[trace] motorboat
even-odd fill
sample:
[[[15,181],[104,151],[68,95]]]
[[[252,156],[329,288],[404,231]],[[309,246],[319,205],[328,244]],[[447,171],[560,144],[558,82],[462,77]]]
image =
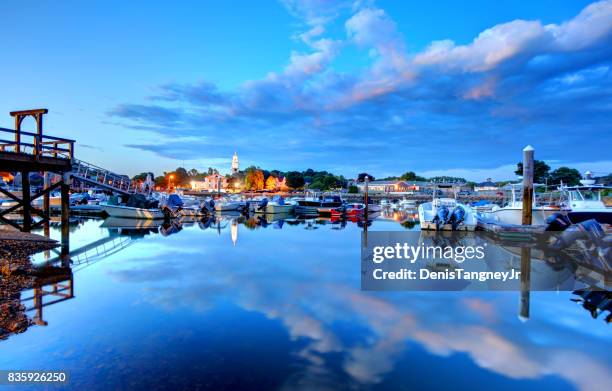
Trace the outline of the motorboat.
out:
[[[244,209],[246,204],[243,200],[236,198],[226,198],[215,203],[214,207],[217,212],[240,211]]]
[[[581,186],[562,187],[561,190],[566,198],[561,208],[566,211],[568,219],[574,224],[579,223],[590,219],[594,219],[601,224],[612,224],[612,209],[605,206],[601,196],[602,191],[612,189],[612,187],[608,187],[599,185],[583,185]]]
[[[382,208],[387,208],[391,206],[391,203],[386,199],[382,199],[380,202],[381,209]]]
[[[459,203],[456,199],[450,198],[434,198],[433,201],[420,204],[418,208],[418,212],[421,230],[431,230],[474,231],[477,225],[477,221],[475,213],[469,206]]]
[[[164,219],[164,214],[162,210],[158,208],[150,208],[152,209],[117,205],[113,205],[106,203],[101,203],[101,209],[111,217],[123,218],[142,219]]]
[[[340,217],[344,216],[349,218],[352,217],[360,217],[364,215],[366,207],[366,205],[362,203],[347,203],[342,206],[331,211],[331,217]]]
[[[316,196],[307,197],[302,200],[298,200],[295,209],[296,214],[311,215],[317,214],[320,215],[331,215],[331,211],[343,205],[344,202],[340,196],[336,195]]]
[[[485,220],[497,223],[513,225],[522,225],[522,212],[523,208],[522,193],[522,184],[512,184],[510,190],[510,198],[504,206],[493,205],[488,212],[480,213]],[[552,203],[542,202],[543,196],[534,193],[532,208],[532,225],[546,225],[548,217],[561,211],[560,206]],[[534,185],[534,188],[543,186],[541,185]]]
[[[284,200],[281,196],[276,196],[270,201],[265,197],[251,204],[251,211],[256,213],[275,214],[289,214],[293,212],[296,206],[297,202]]]
[[[400,209],[413,209],[417,208],[417,205],[416,200],[401,199],[403,200],[399,201],[399,205]]]

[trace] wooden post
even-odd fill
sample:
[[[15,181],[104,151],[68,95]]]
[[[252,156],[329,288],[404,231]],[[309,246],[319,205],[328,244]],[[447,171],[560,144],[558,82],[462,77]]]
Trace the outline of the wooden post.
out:
[[[523,190],[522,213],[522,225],[532,225],[532,214],[533,192],[534,164],[534,148],[528,144],[523,150]]]
[[[20,135],[21,129],[21,123],[22,118],[19,116],[15,116],[15,153],[20,153],[20,149],[21,133]]]
[[[530,282],[531,260],[531,249],[528,247],[522,247],[521,250],[521,265],[520,276],[521,292],[519,313],[519,317],[522,321],[526,321],[529,317],[530,309]]]
[[[50,195],[48,192],[43,195],[43,211],[47,214],[51,213],[50,212]],[[44,172],[44,189],[48,189],[50,185],[50,176],[49,172]]]
[[[367,174],[364,179],[364,195],[365,211],[364,213],[367,220],[367,218],[369,209],[368,204],[368,189],[369,177]]]
[[[22,189],[23,211],[23,232],[29,232],[31,228],[32,221],[31,214],[31,198],[30,191],[29,172],[25,171],[21,171],[22,179]]]

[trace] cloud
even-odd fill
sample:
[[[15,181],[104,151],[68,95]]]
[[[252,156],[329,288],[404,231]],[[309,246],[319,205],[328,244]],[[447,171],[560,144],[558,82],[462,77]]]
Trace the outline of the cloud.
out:
[[[145,104],[123,104],[112,109],[108,114],[122,119],[125,125],[175,137],[200,135],[208,140],[210,148],[220,148],[229,141],[240,153],[259,160],[259,165],[291,170],[292,156],[274,156],[284,151],[299,152],[305,165],[321,168],[340,167],[348,177],[366,169],[376,174],[392,167],[396,171],[486,170],[513,164],[524,144],[535,144],[542,156],[565,159],[570,162],[608,161],[605,144],[611,142],[612,86],[612,0],[590,4],[572,19],[559,24],[543,24],[537,20],[513,20],[485,29],[467,45],[458,45],[449,39],[433,42],[421,52],[409,53],[400,27],[388,13],[371,2],[284,1],[285,8],[301,22],[294,37],[301,47],[290,52],[286,66],[254,80],[247,80],[235,91],[222,91],[213,83],[207,81],[190,84],[166,84]],[[368,54],[369,65],[349,72],[339,72],[334,65],[348,46]],[[195,143],[179,148],[175,145],[160,145],[157,151],[175,149],[164,156],[195,155],[202,152]],[[495,179],[514,177],[510,170]],[[338,27],[344,27],[345,36],[338,36]],[[270,153],[261,155],[262,148],[270,148]]]

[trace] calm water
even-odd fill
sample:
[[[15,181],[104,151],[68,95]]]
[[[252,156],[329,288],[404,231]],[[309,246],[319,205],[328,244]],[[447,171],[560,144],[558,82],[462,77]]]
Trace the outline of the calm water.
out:
[[[68,369],[71,373],[71,389],[153,389],[176,388],[222,390],[410,390],[428,388],[484,390],[544,390],[604,390],[612,383],[612,334],[602,318],[594,319],[565,292],[531,292],[531,318],[525,323],[518,318],[519,294],[515,292],[366,292],[360,290],[360,228],[357,224],[279,223],[264,226],[228,220],[217,223],[186,226],[173,234],[165,230],[131,231],[104,228],[102,220],[85,220],[71,230],[70,245],[73,255],[74,298],[43,307],[42,319],[47,325],[32,325],[24,332],[0,342],[0,369]],[[396,222],[376,220],[369,230],[406,230]],[[100,245],[78,255],[78,249],[98,240]],[[20,296],[29,307],[32,291],[23,291]],[[42,252],[34,257],[37,262],[44,260]],[[53,228],[52,237],[59,238],[59,231]],[[48,294],[43,302],[55,300]]]

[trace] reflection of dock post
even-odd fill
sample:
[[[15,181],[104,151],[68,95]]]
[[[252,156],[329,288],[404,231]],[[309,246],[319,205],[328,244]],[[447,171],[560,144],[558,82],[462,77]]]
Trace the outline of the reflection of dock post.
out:
[[[521,293],[520,302],[519,317],[521,320],[525,320],[529,319],[530,307],[530,282],[531,260],[531,249],[528,247],[522,247],[521,250]]]
[[[50,196],[49,192],[46,192],[43,196],[43,212],[47,215],[49,215],[50,211]],[[44,172],[44,184],[43,189],[48,189],[50,186],[50,176],[49,172]]]
[[[65,173],[64,172],[61,186],[61,256],[63,264],[69,261],[69,195],[70,179],[69,174]]]

